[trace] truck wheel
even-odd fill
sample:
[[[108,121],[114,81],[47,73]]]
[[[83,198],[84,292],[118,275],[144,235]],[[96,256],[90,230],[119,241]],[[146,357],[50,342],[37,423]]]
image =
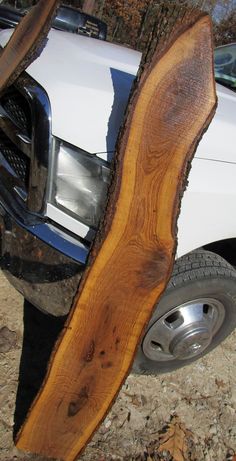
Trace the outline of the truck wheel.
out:
[[[202,250],[197,250],[181,258],[176,262],[171,279],[165,292],[156,308],[138,349],[133,368],[133,372],[145,374],[156,374],[175,370],[190,363],[209,352],[224,340],[233,330],[236,326],[236,270],[221,257],[211,252]]]

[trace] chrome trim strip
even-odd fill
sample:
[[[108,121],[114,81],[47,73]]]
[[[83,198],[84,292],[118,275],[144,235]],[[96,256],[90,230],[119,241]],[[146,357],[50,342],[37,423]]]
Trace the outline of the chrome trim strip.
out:
[[[89,251],[89,248],[76,239],[55,228],[53,225],[47,224],[46,223],[37,225],[29,226],[25,229],[34,235],[44,242],[49,245],[63,254],[84,265],[86,264]]]
[[[16,146],[19,149],[26,155],[30,158],[31,156],[31,140],[19,130],[19,129],[12,121],[5,110],[4,109],[0,103],[0,127],[2,130],[6,135]]]
[[[15,186],[14,189],[15,191],[21,199],[22,200],[24,201],[22,202],[26,202],[27,200],[27,194],[25,190],[24,189],[17,186]]]

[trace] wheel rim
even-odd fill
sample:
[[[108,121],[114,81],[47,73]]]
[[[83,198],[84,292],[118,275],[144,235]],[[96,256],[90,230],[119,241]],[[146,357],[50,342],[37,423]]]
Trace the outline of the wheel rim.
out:
[[[147,331],[143,340],[142,347],[144,354],[150,359],[156,361],[184,360],[193,358],[201,354],[205,349],[209,347],[215,334],[219,331],[225,316],[225,308],[221,301],[211,298],[199,298],[178,306],[172,309],[157,320]]]

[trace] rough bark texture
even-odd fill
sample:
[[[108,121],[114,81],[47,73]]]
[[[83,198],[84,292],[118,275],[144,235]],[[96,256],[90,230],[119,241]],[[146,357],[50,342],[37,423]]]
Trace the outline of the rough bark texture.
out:
[[[97,0],[84,0],[83,7],[83,11],[88,14],[93,14],[94,9],[96,1]]]
[[[8,86],[12,84],[23,71],[41,54],[46,42],[46,38],[51,26],[52,21],[59,3],[59,0],[40,0],[20,22],[16,28],[12,36],[7,45],[2,52],[0,58],[0,93]]]
[[[177,224],[181,196],[185,187],[189,165],[198,142],[213,116],[216,102],[212,60],[212,37],[209,17],[193,10],[187,13],[181,10],[181,16],[170,34],[163,34],[165,23],[172,16],[165,15],[142,63],[138,78],[129,104],[125,124],[119,139],[114,167],[114,174],[105,216],[90,256],[90,261],[79,288],[77,299],[66,326],[55,348],[44,384],[30,411],[18,436],[17,445],[19,449],[43,454],[49,457],[71,461],[76,459],[106,414],[129,371],[142,332],[151,315],[153,307],[163,292],[171,273],[175,255]]]

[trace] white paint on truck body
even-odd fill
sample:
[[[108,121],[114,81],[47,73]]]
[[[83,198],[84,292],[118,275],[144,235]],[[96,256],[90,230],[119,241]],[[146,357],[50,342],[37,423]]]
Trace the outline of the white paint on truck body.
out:
[[[51,30],[47,44],[39,58],[28,67],[27,71],[46,91],[50,99],[52,114],[52,131],[54,135],[90,153],[104,153],[114,150],[117,135],[123,116],[132,83],[140,62],[141,54],[133,50],[103,41],[61,31]],[[0,44],[6,44],[13,30],[2,30],[0,34]]]
[[[141,57],[140,53],[127,48],[102,41],[64,32],[52,30],[46,46],[41,55],[26,71],[45,88],[50,99],[52,111],[52,134],[86,151],[96,154],[105,159],[109,159],[112,154],[131,88],[132,82],[137,72]],[[236,237],[236,156],[235,145],[236,123],[236,93],[217,84],[218,106],[214,119],[199,145],[194,159],[189,177],[189,185],[184,195],[178,225],[178,257],[203,245],[216,241]],[[0,32],[0,44],[5,45],[13,31],[5,30]]]

